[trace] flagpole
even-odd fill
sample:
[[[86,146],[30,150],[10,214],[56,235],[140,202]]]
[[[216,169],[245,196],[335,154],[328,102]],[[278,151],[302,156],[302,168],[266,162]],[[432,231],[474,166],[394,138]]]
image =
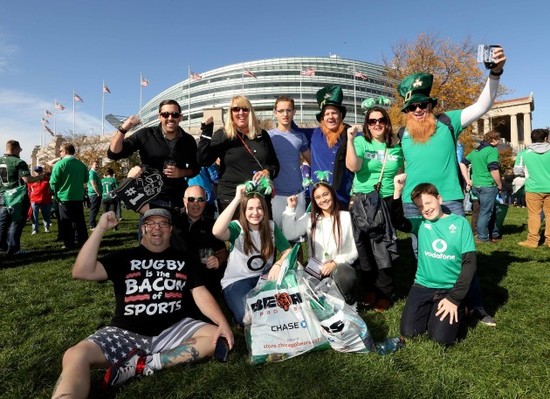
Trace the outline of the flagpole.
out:
[[[190,129],[190,86],[191,74],[190,65],[188,65],[188,85],[187,100],[188,118],[188,129]]]
[[[139,83],[140,91],[139,108],[139,118],[141,121],[142,117],[142,110],[141,112],[142,104],[142,91],[143,87],[142,85],[143,79],[141,71],[140,73],[140,78]]]
[[[244,95],[244,63],[243,61],[242,66],[241,80],[242,86],[241,91],[241,95]]]
[[[102,125],[102,132],[101,134],[103,137],[104,133],[104,110],[105,88],[105,83],[103,79],[102,90],[102,111],[101,115]]]
[[[54,125],[54,137],[56,134],[56,119],[55,115],[53,115]],[[53,112],[55,113],[57,109],[56,104],[57,106],[57,101],[55,98],[54,103],[54,108]]]
[[[300,78],[300,123],[303,123],[303,108],[302,89],[302,75],[303,67],[301,62],[300,65],[300,72],[299,70]]]
[[[356,73],[356,67],[354,62],[353,66],[354,70],[354,110],[354,123],[357,124],[357,111],[356,94],[356,78],[357,80]]]
[[[72,103],[72,113],[73,135],[75,135],[76,134],[75,129],[75,92],[73,88]]]

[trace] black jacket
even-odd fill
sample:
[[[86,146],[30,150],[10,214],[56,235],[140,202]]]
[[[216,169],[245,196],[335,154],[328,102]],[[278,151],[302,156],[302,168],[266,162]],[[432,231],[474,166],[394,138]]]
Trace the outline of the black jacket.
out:
[[[118,160],[127,158],[138,150],[142,164],[158,170],[161,174],[164,167],[164,161],[170,159],[175,161],[178,168],[184,169],[188,168],[193,170],[193,176],[198,174],[200,169],[196,159],[197,146],[194,138],[182,129],[178,127],[179,133],[173,150],[172,152],[162,132],[160,124],[154,127],[143,128],[123,140],[123,149],[118,153],[114,153],[109,149],[107,153],[108,159]],[[183,206],[182,198],[187,187],[187,183],[185,178],[167,178],[163,175],[163,181],[164,185],[158,198],[169,200],[176,206]]]
[[[250,180],[255,172],[265,169],[269,171],[271,180],[276,177],[279,171],[279,163],[272,143],[269,134],[264,130],[253,140],[238,132],[260,163],[260,165],[248,151],[239,138],[229,139],[222,128],[213,133],[213,124],[203,125],[201,137],[198,146],[197,158],[200,165],[209,166],[220,157],[220,175],[217,194],[220,201],[231,201],[235,196],[235,190],[238,185]]]

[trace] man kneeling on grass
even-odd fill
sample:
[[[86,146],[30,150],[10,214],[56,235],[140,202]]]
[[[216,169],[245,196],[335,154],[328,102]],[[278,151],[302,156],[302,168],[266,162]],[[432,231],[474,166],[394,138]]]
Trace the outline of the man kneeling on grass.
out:
[[[217,303],[203,284],[200,268],[188,254],[170,248],[170,238],[172,229],[170,212],[163,209],[151,209],[144,214],[140,247],[110,253],[98,260],[98,251],[103,234],[118,224],[114,211],[102,215],[96,228],[79,253],[72,271],[73,278],[95,281],[112,280],[116,301],[115,315],[110,325],[99,330],[66,351],[63,358],[63,368],[53,393],[53,398],[87,398],[90,386],[90,369],[107,368],[104,381],[105,386],[120,385],[135,375],[150,375],[160,369],[182,363],[191,363],[213,355],[218,338],[225,337],[231,349],[234,339],[228,323]],[[187,317],[188,304],[194,300],[201,312],[217,325],[210,324]]]
[[[464,299],[469,289],[477,267],[477,260],[473,234],[468,222],[464,217],[454,214],[445,214],[442,209],[442,198],[434,185],[429,183],[421,183],[412,190],[411,198],[421,214],[421,218],[404,219],[401,197],[406,178],[405,173],[394,177],[394,201],[391,206],[392,223],[396,229],[406,232],[411,232],[418,236],[418,268],[403,311],[400,328],[402,337],[411,337],[427,332],[431,339],[444,345],[451,345],[456,341],[460,326],[464,318]]]

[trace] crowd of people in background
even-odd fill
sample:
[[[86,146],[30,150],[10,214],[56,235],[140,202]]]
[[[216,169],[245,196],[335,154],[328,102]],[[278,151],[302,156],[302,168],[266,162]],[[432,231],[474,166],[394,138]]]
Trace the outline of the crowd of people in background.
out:
[[[276,280],[293,243],[305,242],[304,268],[315,280],[332,279],[348,304],[382,312],[393,306],[395,286],[393,268],[398,255],[396,230],[411,233],[416,272],[401,318],[401,336],[409,338],[426,332],[430,338],[444,345],[454,344],[467,313],[490,327],[497,324],[484,308],[477,270],[476,246],[497,243],[503,235],[497,220],[498,203],[513,203],[528,209],[528,236],[519,246],[538,248],[542,215],[550,216],[550,147],[547,129],[533,129],[531,146],[517,155],[514,170],[500,173],[497,130],[486,132],[479,146],[465,156],[456,155],[460,133],[493,106],[506,58],[501,47],[494,50],[495,63],[478,100],[465,108],[436,114],[437,98],[430,96],[434,76],[421,72],[404,77],[397,89],[403,100],[404,127],[396,133],[384,104],[368,105],[362,125],[352,126],[345,122],[344,90],[338,85],[323,87],[317,93],[319,127],[307,130],[294,124],[295,100],[283,95],[274,102],[275,129],[263,130],[247,97],[236,96],[230,101],[224,126],[215,131],[212,117],[204,118],[198,142],[179,126],[182,116],[180,105],[172,99],[160,102],[157,126],[140,129],[125,137],[142,122],[135,115],[125,120],[114,132],[106,155],[115,162],[139,152],[142,164],[131,170],[130,179],[144,178],[151,169],[162,179],[161,191],[134,209],[140,213],[138,248],[97,257],[102,237],[122,220],[116,190],[123,184],[116,179],[112,167],[102,171],[97,159],[88,167],[75,156],[75,147],[69,143],[60,144],[60,159],[48,171],[39,165],[32,170],[19,156],[22,150],[16,141],[10,140],[0,161],[0,249],[13,257],[21,252],[20,239],[27,217],[32,221],[31,235],[49,233],[52,225],[51,211],[55,207],[59,234],[65,249],[80,249],[72,274],[77,279],[113,282],[117,303],[112,323],[66,351],[62,371],[54,396],[87,394],[91,368],[106,368],[105,384],[118,385],[136,375],[147,375],[178,363],[191,363],[213,354],[221,340],[228,351],[234,343],[229,320],[242,327],[245,315],[244,298],[262,278]],[[146,287],[153,275],[154,264],[170,283],[139,296],[131,287]],[[472,205],[472,223],[465,218],[465,193]],[[550,227],[547,223],[542,245],[550,246]],[[17,215],[16,190],[24,186]],[[86,223],[83,203],[88,202],[89,217]],[[106,344],[116,338],[118,349]],[[219,306],[227,306],[226,316]]]

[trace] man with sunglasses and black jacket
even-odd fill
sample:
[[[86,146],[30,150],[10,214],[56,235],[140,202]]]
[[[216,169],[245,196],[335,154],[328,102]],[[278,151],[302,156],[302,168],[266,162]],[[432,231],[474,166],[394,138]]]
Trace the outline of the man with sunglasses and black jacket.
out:
[[[158,118],[160,122],[157,126],[142,128],[125,138],[126,133],[138,126],[141,122],[137,116],[132,116],[125,120],[113,135],[107,153],[110,159],[117,160],[129,157],[138,150],[142,164],[157,170],[162,174],[163,182],[162,192],[149,204],[152,208],[159,207],[165,208],[178,207],[183,207],[182,199],[187,185],[186,178],[192,177],[198,174],[200,169],[196,159],[197,146],[194,138],[179,126],[181,119],[181,108],[178,102],[174,100],[165,100],[160,103]]]

